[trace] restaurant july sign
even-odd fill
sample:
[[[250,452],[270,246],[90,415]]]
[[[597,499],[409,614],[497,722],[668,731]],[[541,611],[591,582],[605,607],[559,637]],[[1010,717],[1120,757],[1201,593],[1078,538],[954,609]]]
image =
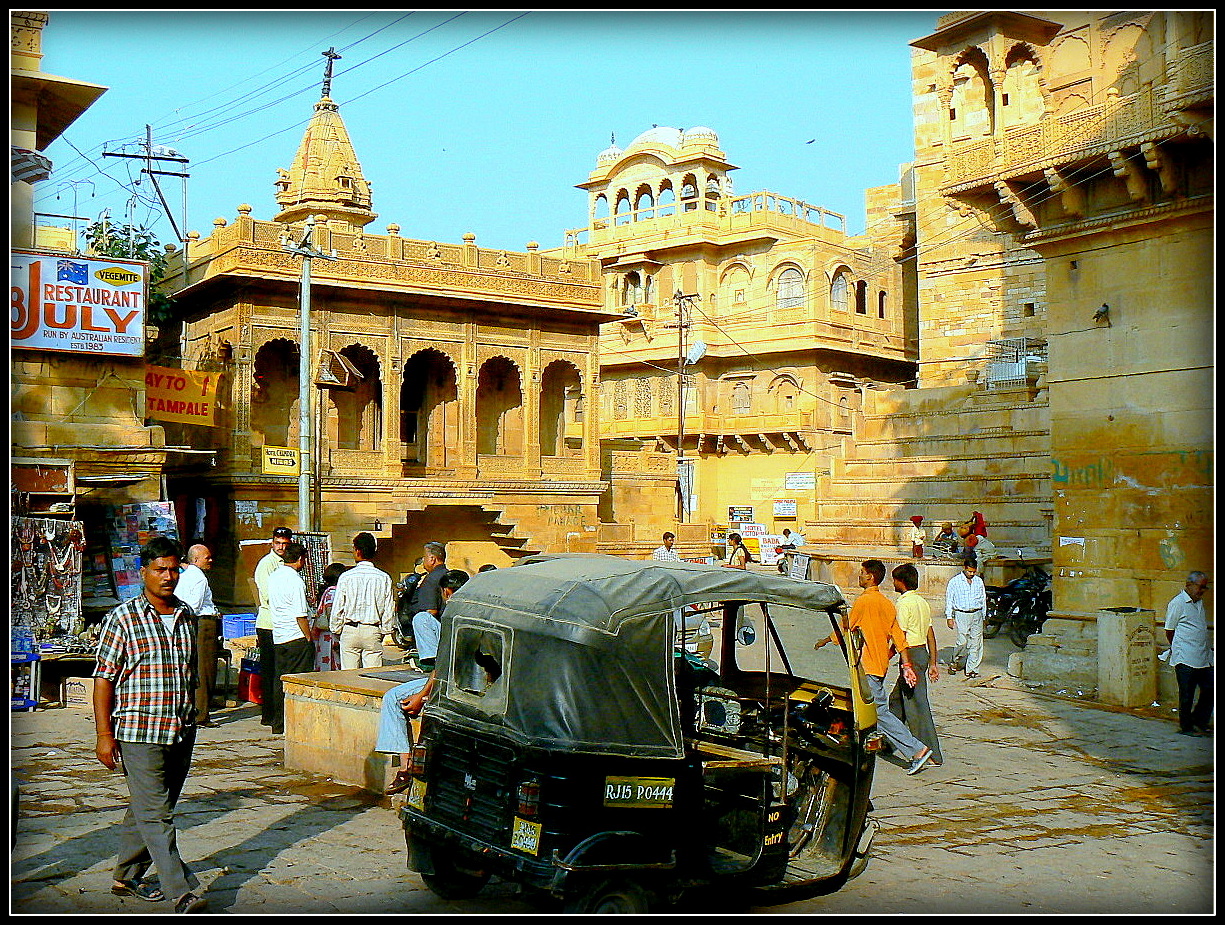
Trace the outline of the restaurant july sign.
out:
[[[15,251],[11,252],[11,346],[16,349],[32,349],[96,355],[144,356],[144,329],[148,284],[148,265],[142,262],[112,258],[77,257]]]

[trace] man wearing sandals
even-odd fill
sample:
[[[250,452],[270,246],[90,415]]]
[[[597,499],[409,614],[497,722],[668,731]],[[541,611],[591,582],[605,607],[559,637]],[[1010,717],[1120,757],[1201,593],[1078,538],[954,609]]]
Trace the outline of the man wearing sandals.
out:
[[[197,653],[193,611],[174,595],[180,572],[181,547],[174,540],[156,536],[141,551],[142,594],[109,612],[101,627],[92,696],[97,736],[96,755],[105,768],[122,770],[130,791],[130,804],[119,827],[119,847],[111,892],[152,902],[174,896],[176,913],[202,912],[207,902],[195,892],[200,882],[179,855],[173,813],[190,766],[197,728],[194,696],[197,683]],[[143,878],[152,865],[157,869],[160,889]]]

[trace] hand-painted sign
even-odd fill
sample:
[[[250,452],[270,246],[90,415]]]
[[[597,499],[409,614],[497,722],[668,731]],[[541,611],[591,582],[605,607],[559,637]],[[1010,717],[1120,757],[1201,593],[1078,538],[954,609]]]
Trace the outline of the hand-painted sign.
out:
[[[214,413],[218,374],[214,372],[196,372],[156,366],[147,366],[145,379],[146,395],[146,417],[156,420],[197,424],[207,426],[215,426]]]
[[[37,349],[96,355],[144,356],[144,326],[148,281],[148,263],[110,258],[72,257],[16,251],[11,254],[11,347],[18,349]]]
[[[264,445],[262,459],[262,474],[299,475],[299,451],[295,449]]]

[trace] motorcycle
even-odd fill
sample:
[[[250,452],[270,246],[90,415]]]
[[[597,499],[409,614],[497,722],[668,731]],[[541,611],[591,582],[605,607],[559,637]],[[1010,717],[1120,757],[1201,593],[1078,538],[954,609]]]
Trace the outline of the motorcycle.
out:
[[[987,612],[984,627],[984,638],[993,638],[1003,631],[1007,631],[1010,639],[1020,648],[1024,648],[1030,635],[1039,631],[1051,607],[1050,576],[1040,568],[1032,565],[1027,567],[1025,574],[1011,581],[1005,586],[990,586],[986,587],[987,601]]]

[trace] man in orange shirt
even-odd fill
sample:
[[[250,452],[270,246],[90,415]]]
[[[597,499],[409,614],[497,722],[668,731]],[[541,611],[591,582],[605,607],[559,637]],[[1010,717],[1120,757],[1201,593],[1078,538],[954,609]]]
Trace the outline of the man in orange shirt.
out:
[[[894,649],[900,654],[902,677],[907,686],[915,687],[917,679],[909,654],[904,631],[898,623],[894,604],[879,591],[879,585],[886,575],[885,565],[876,559],[863,562],[858,581],[862,592],[854,603],[844,628],[848,633],[858,627],[863,635],[862,665],[877,711],[877,727],[891,743],[896,751],[910,762],[907,774],[917,774],[934,756],[933,752],[911,733],[905,724],[890,712],[884,681]],[[831,641],[831,637],[815,644],[816,649]]]

